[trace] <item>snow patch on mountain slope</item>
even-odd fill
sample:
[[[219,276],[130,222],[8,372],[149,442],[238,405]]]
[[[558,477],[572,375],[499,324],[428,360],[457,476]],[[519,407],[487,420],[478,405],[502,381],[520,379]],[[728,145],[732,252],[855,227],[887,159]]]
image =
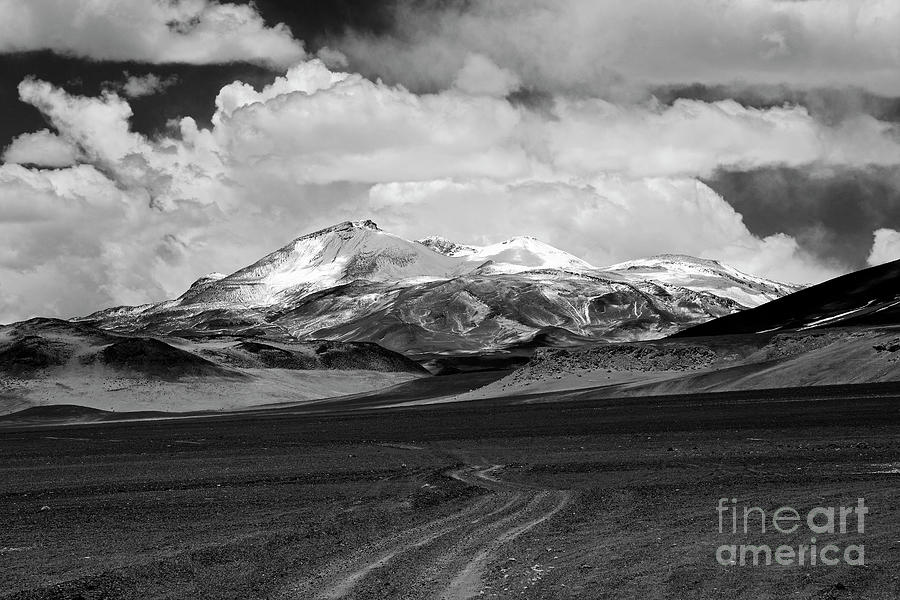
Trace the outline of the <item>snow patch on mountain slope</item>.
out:
[[[212,272],[199,278],[193,283],[191,287],[208,283],[214,282],[223,279],[228,275],[226,273],[216,272]]]
[[[415,241],[441,254],[448,256],[457,256],[470,254],[476,250],[476,247],[468,245],[459,244],[441,236],[430,236]]]
[[[417,242],[447,256],[464,258],[475,265],[491,262],[486,268],[495,273],[517,273],[532,269],[595,270],[594,266],[571,254],[529,236],[517,236],[501,242],[484,246],[467,245],[456,243],[439,236],[430,236]]]
[[[603,271],[619,274],[630,279],[650,280],[666,288],[676,287],[711,293],[729,299],[749,309],[798,290],[801,287],[781,283],[750,275],[714,260],[702,259],[684,255],[660,255],[652,257],[628,261],[603,268]]]
[[[238,303],[249,306],[265,306],[280,302],[286,295],[307,294],[357,280],[376,282],[407,282],[411,284],[456,276],[471,269],[470,261],[443,255],[426,247],[380,230],[374,222],[366,220],[342,223],[301,237],[253,264],[215,282],[195,295],[189,295],[183,300],[183,304],[203,302]]]
[[[518,236],[505,241],[477,248],[472,253],[465,255],[469,260],[482,263],[489,260],[493,262],[494,269],[509,273],[515,273],[531,269],[591,270],[596,269],[591,264],[573,255],[531,237],[525,236]]]

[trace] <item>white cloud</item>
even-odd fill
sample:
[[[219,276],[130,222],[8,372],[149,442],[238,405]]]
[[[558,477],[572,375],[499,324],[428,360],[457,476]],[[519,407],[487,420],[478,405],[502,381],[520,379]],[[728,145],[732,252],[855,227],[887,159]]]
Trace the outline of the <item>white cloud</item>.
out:
[[[325,46],[322,46],[316,53],[316,57],[320,59],[328,67],[332,69],[346,69],[349,64],[346,55],[336,49]]]
[[[466,93],[477,95],[485,95],[502,97],[517,89],[521,83],[518,76],[509,70],[500,68],[489,59],[479,54],[470,54],[457,74],[453,86]]]
[[[215,138],[234,160],[260,168],[289,169],[298,180],[324,183],[343,180],[371,182],[437,179],[447,177],[489,177],[499,179],[549,176],[550,172],[587,177],[610,172],[636,176],[706,176],[719,167],[746,168],[774,165],[836,164],[841,165],[900,164],[900,139],[896,126],[865,117],[848,120],[833,128],[818,123],[802,107],[746,108],[733,101],[709,103],[681,99],[669,107],[654,104],[623,105],[595,99],[578,100],[558,98],[546,113],[531,111],[498,98],[454,90],[417,96],[403,88],[373,82],[354,74],[330,72],[318,59],[297,65],[260,92],[239,81],[224,87],[216,99]]]
[[[223,88],[216,99],[214,138],[236,163],[258,170],[270,169],[272,178],[289,171],[297,181],[320,183],[339,181],[377,182],[404,179],[428,179],[449,176],[481,176],[507,178],[527,173],[533,164],[517,140],[523,114],[504,100],[452,92],[418,96],[404,89],[373,82],[354,74],[332,73],[317,59],[292,68],[287,74],[259,92],[239,81]]]
[[[142,76],[131,75],[126,71],[124,74],[126,78],[124,82],[119,86],[123,93],[130,98],[134,98],[157,94],[177,83],[177,76],[162,78],[153,73],[148,73]]]
[[[710,103],[680,99],[671,106],[643,105],[618,105],[602,100],[573,100],[559,99],[553,112],[556,118],[546,122],[548,144],[556,165],[567,172],[593,173],[599,170],[628,173],[637,176],[678,175],[708,175],[717,168],[749,169],[773,165],[799,166],[813,163],[861,166],[900,164],[900,127],[865,116],[850,119],[833,128],[824,126],[813,119],[804,107],[790,106],[761,109],[747,108],[732,100]]]
[[[68,167],[77,163],[80,153],[77,147],[70,142],[45,129],[34,133],[26,133],[16,137],[6,149],[2,156],[3,162],[10,163],[32,165],[50,168]]]
[[[761,239],[751,234],[734,208],[705,184],[690,178],[632,178],[606,175],[589,181],[500,183],[484,180],[461,183],[448,180],[379,184],[371,187],[369,210],[383,228],[414,238],[436,233],[461,242],[486,245],[515,235],[531,235],[601,266],[637,257],[674,252],[723,260],[746,272],[791,282],[820,281],[836,275],[838,270],[818,264],[800,249],[793,238],[780,234]]]
[[[454,89],[435,94],[416,95],[403,88],[374,83],[358,75],[331,72],[318,59],[297,65],[260,92],[239,81],[224,87],[216,98],[215,139],[236,162],[291,171],[298,180],[322,183],[342,180],[376,182],[437,179],[447,177],[489,177],[499,179],[550,176],[550,172],[586,177],[613,172],[639,177],[708,175],[717,168],[751,168],[774,165],[890,165],[900,163],[900,139],[896,126],[863,116],[848,120],[833,128],[818,123],[802,107],[746,108],[733,101],[710,103],[680,99],[671,106],[615,104],[604,100],[558,98],[547,111],[538,112],[510,104],[506,100]]]
[[[783,283],[809,284],[818,283],[845,273],[846,269],[841,265],[820,262],[809,252],[800,247],[795,238],[782,233],[778,233],[759,239],[754,236],[744,237],[722,247],[701,252],[701,257],[714,259],[735,266],[747,273],[764,276]]]
[[[0,292],[8,299],[0,308],[0,322],[33,314],[68,315],[85,311],[94,302],[108,304],[160,294],[161,286],[151,274],[152,262],[143,262],[154,215],[147,213],[145,205],[133,201],[93,167],[87,165],[52,171],[33,171],[14,165],[3,165],[0,169],[0,234],[4,241],[0,256]]]
[[[286,26],[267,27],[253,4],[221,3],[215,0],[32,0],[0,0],[0,52],[17,52],[49,49],[58,53],[98,60],[135,61],[153,63],[186,63],[199,64],[244,61],[277,67],[287,67],[305,56],[302,43],[294,38]]]
[[[74,96],[43,81],[27,79],[19,85],[20,98],[38,108],[63,137],[77,144],[84,154],[83,159],[94,165],[117,185],[140,195],[147,204],[159,208],[170,208],[182,201],[209,203],[213,197],[224,203],[229,197],[216,179],[224,174],[223,166],[208,132],[200,132],[190,118],[182,121],[180,140],[164,139],[155,142],[130,130],[131,109],[127,101],[108,91],[96,98]]]
[[[723,165],[748,167],[772,164],[862,164],[898,161],[896,134],[885,124],[869,119],[849,132],[816,124],[802,108],[748,109],[734,103],[679,102],[670,107],[651,105],[625,106],[599,100],[559,98],[535,111],[491,95],[454,89],[422,96],[353,74],[332,72],[318,59],[296,65],[260,91],[240,81],[224,86],[216,98],[212,128],[202,130],[190,116],[181,120],[178,133],[152,140],[129,130],[129,102],[111,91],[94,98],[73,96],[45,82],[29,79],[19,85],[20,98],[38,107],[58,133],[38,132],[34,140],[79,148],[79,165],[48,172],[7,163],[0,168],[0,236],[9,241],[0,252],[0,297],[7,298],[0,315],[27,316],[22,310],[53,314],[80,314],[106,305],[157,300],[179,294],[198,274],[234,270],[305,232],[346,219],[373,217],[386,229],[413,237],[435,233],[479,243],[519,234],[532,234],[600,264],[663,252],[679,252],[727,260],[748,272],[805,283],[834,275],[837,270],[813,262],[789,236],[755,237],[728,203],[695,178]],[[29,141],[12,145],[23,156]]]
[[[106,92],[99,98],[90,98],[70,95],[60,88],[40,80],[26,79],[19,84],[18,89],[21,100],[34,106],[46,116],[58,131],[81,146],[94,159],[109,163],[119,160],[129,153],[137,152],[147,147],[147,142],[139,135],[130,131],[129,122],[132,112],[128,103],[113,93]]]
[[[887,228],[877,229],[873,234],[873,245],[866,262],[871,266],[882,264],[900,259],[900,232]]]
[[[474,0],[462,11],[453,3],[442,9],[440,3],[399,3],[396,38],[350,33],[336,43],[358,69],[413,87],[448,88],[467,56],[474,52],[517,74],[525,86],[552,92],[579,92],[621,98],[647,85],[684,84],[781,84],[802,87],[856,86],[887,95],[900,95],[900,4],[893,0],[732,0],[628,0]]]
[[[369,205],[381,225],[413,237],[436,234],[466,242],[480,244],[494,242],[516,235],[531,235],[567,250],[597,265],[609,264],[638,256],[668,252],[675,248],[683,252],[698,255],[750,236],[737,213],[707,186],[693,179],[652,178],[638,179],[606,175],[592,180],[499,182],[484,180],[457,182],[449,180],[379,184],[371,188]],[[691,223],[691,227],[672,227],[673,223]]]
[[[150,207],[142,187],[126,188],[89,164],[58,170],[35,170],[7,164],[0,166],[0,304],[0,323],[36,315],[59,316],[84,315],[103,307],[124,304],[137,304],[179,295],[198,275],[217,269],[234,271],[304,232],[292,217],[303,214],[303,210],[288,211],[276,204],[265,207],[248,204],[235,206],[211,193],[205,204],[184,199],[163,209]]]

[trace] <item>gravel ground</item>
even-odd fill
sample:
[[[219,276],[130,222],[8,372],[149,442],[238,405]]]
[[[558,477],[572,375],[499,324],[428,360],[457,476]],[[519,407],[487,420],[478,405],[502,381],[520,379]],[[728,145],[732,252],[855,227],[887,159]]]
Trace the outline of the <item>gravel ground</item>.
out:
[[[365,598],[369,599],[486,598],[566,599],[621,598],[900,598],[900,398],[871,390],[855,395],[849,389],[837,394],[774,392],[613,400],[589,398],[523,405],[512,400],[456,405],[311,413],[287,410],[210,418],[7,429],[0,433],[0,598]],[[823,543],[865,544],[866,566],[766,567],[719,566],[714,553],[722,543],[808,544],[810,532],[804,528],[793,535],[727,535],[718,533],[716,503],[722,497],[771,510],[786,504],[802,512],[817,506],[853,506],[861,496],[870,508],[865,532],[819,536]]]

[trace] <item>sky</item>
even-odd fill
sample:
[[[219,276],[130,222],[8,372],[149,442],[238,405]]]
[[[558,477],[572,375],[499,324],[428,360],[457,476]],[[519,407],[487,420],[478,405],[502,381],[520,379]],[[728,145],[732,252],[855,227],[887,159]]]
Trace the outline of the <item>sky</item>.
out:
[[[601,266],[658,253],[680,253],[721,260],[749,273],[792,283],[811,283],[900,257],[900,3],[893,0],[500,0],[259,0],[253,3],[206,0],[0,0],[0,323],[37,315],[71,317],[114,305],[147,303],[177,296],[205,272],[232,272],[305,233],[345,220],[372,219],[384,230],[412,239],[437,234],[462,243],[483,244],[528,234]]]

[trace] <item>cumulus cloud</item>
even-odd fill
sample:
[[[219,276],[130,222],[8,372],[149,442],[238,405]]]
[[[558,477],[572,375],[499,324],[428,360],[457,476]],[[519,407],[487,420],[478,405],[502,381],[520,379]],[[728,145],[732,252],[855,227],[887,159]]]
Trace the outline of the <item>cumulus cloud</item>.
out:
[[[637,176],[692,176],[709,174],[717,168],[810,164],[890,165],[900,163],[900,134],[896,125],[863,116],[829,127],[815,121],[803,107],[747,108],[731,100],[709,103],[684,99],[668,106],[651,103],[624,105],[597,99],[557,98],[546,112],[532,111],[499,98],[450,90],[434,94],[415,94],[403,88],[370,81],[356,74],[330,72],[318,59],[297,65],[260,91],[240,81],[225,86],[216,97],[215,136],[235,160],[256,165],[277,157],[278,168],[289,168],[301,179],[322,183],[341,180],[374,182],[473,176],[501,178],[548,175],[552,171],[585,177],[611,172]]]
[[[316,57],[320,59],[327,66],[332,69],[346,69],[348,66],[348,60],[345,54],[336,49],[323,46],[316,53]]]
[[[752,235],[730,204],[695,178],[723,165],[898,162],[896,132],[874,118],[852,136],[814,121],[802,108],[748,109],[732,102],[622,105],[603,100],[558,97],[535,109],[502,97],[513,83],[490,90],[463,85],[432,94],[416,94],[403,87],[328,69],[320,59],[298,63],[261,90],[238,81],[223,87],[216,97],[211,128],[202,128],[186,116],[170,134],[152,139],[131,131],[129,102],[110,90],[97,97],[78,97],[41,80],[27,79],[18,86],[21,99],[37,107],[57,132],[34,134],[79,148],[78,164],[52,172],[7,163],[0,168],[0,230],[8,243],[0,253],[0,315],[22,316],[22,305],[46,314],[78,314],[111,304],[142,302],[176,296],[202,272],[233,270],[305,232],[349,218],[374,217],[385,228],[413,238],[434,233],[478,243],[529,233],[600,264],[662,252],[680,252],[727,260],[748,272],[799,282],[816,281],[836,273],[807,256],[792,237],[776,232],[764,238]],[[64,295],[49,291],[62,287],[72,291]]]
[[[817,263],[788,235],[775,235],[762,239],[752,235],[735,209],[706,185],[692,178],[633,178],[618,176],[601,176],[588,181],[499,183],[485,180],[461,183],[449,180],[379,184],[371,187],[369,209],[383,227],[414,238],[436,233],[465,243],[486,244],[517,235],[532,235],[600,266],[642,256],[674,252],[723,260],[743,270],[789,282],[821,281],[839,274],[837,270]]]
[[[40,80],[26,79],[19,84],[18,89],[21,101],[34,105],[61,132],[69,139],[82,146],[92,158],[110,164],[146,146],[146,141],[139,135],[130,131],[129,120],[132,115],[131,107],[114,93],[106,92],[99,98],[91,98],[70,95],[62,89]]]
[[[88,310],[92,302],[111,304],[123,300],[139,300],[147,294],[158,295],[161,287],[152,275],[152,261],[144,262],[142,242],[147,243],[145,233],[152,230],[152,215],[144,214],[139,203],[128,203],[127,197],[96,169],[85,165],[55,171],[36,171],[9,164],[0,167],[0,231],[4,241],[0,256],[0,292],[6,301],[0,308],[0,322],[33,314],[68,315]],[[124,238],[118,235],[119,230],[129,232]]]
[[[100,0],[44,0],[24,2],[17,0],[0,0],[0,52],[18,52],[48,49],[61,54],[99,60],[136,61],[151,63],[181,63],[202,64],[244,61],[274,67],[286,67],[305,57],[303,46],[284,24],[267,27],[253,4],[221,3],[215,0],[118,0],[112,3]]]
[[[533,164],[518,141],[522,112],[501,99],[470,96],[452,91],[439,94],[415,95],[405,89],[373,82],[356,74],[332,73],[318,59],[297,66],[259,92],[239,81],[224,87],[216,98],[215,137],[235,162],[260,170],[270,169],[271,177],[278,177],[278,172],[290,171],[296,179],[307,182],[362,181],[368,182],[436,178],[446,176],[489,176],[507,178],[527,173]]]
[[[551,92],[588,93],[617,98],[637,94],[647,86],[681,83],[719,84],[724,83],[775,84],[786,83],[803,88],[853,85],[887,95],[900,95],[900,35],[900,4],[892,0],[805,0],[801,2],[774,0],[681,0],[674,2],[659,0],[569,0],[478,0],[464,3],[398,2],[395,36],[378,37],[350,32],[335,43],[362,72],[419,89],[441,89],[449,86],[472,51],[517,74],[525,86]]]
[[[34,133],[26,133],[16,137],[6,149],[1,157],[3,162],[51,168],[56,168],[72,166],[77,162],[80,152],[74,144],[45,129]]]
[[[498,182],[487,180],[461,182],[450,180],[377,184],[369,190],[370,207],[384,226],[411,236],[432,233],[469,243],[482,244],[522,234],[532,235],[576,254],[597,265],[609,264],[637,256],[667,252],[676,247],[687,253],[698,255],[732,241],[750,237],[738,214],[707,186],[692,179],[655,178],[635,179],[618,176],[605,176],[590,180]],[[439,225],[440,230],[421,231],[424,223]],[[670,227],[672,223],[692,223],[692,227]],[[472,214],[480,214],[476,223]]]
[[[106,306],[143,303],[178,295],[199,275],[216,269],[234,271],[305,231],[292,217],[303,210],[289,211],[274,201],[269,207],[183,200],[162,209],[148,206],[146,192],[139,187],[126,188],[92,165],[82,165],[60,170],[37,170],[6,163],[0,167],[0,235],[4,242],[0,251],[0,323],[37,315],[64,316],[84,315]]]
[[[888,165],[900,163],[900,127],[864,116],[846,120],[833,127],[827,127],[814,120],[805,108],[794,106],[759,109],[747,108],[731,100],[708,103],[691,100],[677,100],[671,106],[647,105],[620,105],[601,100],[573,100],[559,99],[554,110],[555,118],[546,124],[551,151],[558,166],[568,171],[591,172],[596,170],[626,172],[635,175],[708,175],[718,168],[746,169],[767,165],[837,164],[844,165]]]
[[[222,194],[216,178],[223,173],[221,160],[208,140],[209,132],[199,132],[191,119],[182,121],[180,140],[164,139],[153,141],[130,130],[131,108],[126,100],[109,91],[96,98],[74,96],[44,81],[28,79],[19,84],[20,98],[38,108],[58,131],[81,149],[84,161],[92,164],[116,185],[139,195],[147,205],[156,208],[169,208],[183,201],[209,203],[213,197],[225,202],[228,196]]]
[[[139,76],[130,74],[126,71],[123,75],[126,77],[125,82],[113,85],[121,90],[124,95],[130,98],[135,98],[158,94],[177,83],[178,79],[175,75],[163,78],[153,73],[149,73]]]
[[[875,231],[873,235],[874,238],[872,247],[869,255],[867,261],[870,266],[873,266],[893,261],[900,259],[900,232],[887,228],[883,228]]]
[[[281,179],[287,171],[294,182],[320,184],[344,181],[371,183],[449,178],[546,179],[588,178],[609,173],[637,177],[690,177],[706,175],[719,168],[750,168],[768,165],[900,165],[900,138],[896,125],[865,117],[828,127],[815,121],[802,107],[747,108],[733,101],[705,102],[683,99],[669,106],[652,103],[624,105],[596,99],[557,98],[546,110],[533,110],[500,98],[453,89],[433,94],[415,94],[402,87],[371,81],[357,74],[330,71],[318,58],[297,65],[260,90],[238,80],[222,88],[215,99],[214,128],[200,131],[189,116],[182,121],[180,138],[151,141],[129,129],[131,109],[127,101],[111,91],[96,98],[74,96],[41,80],[26,79],[19,86],[20,98],[41,110],[57,130],[109,170],[134,177],[137,161],[179,179],[172,171],[200,166],[205,172],[247,168]]]
[[[489,59],[479,54],[469,54],[465,60],[454,81],[454,86],[464,92],[476,95],[485,95],[502,97],[517,89],[521,83],[519,76],[507,69],[500,68]]]

